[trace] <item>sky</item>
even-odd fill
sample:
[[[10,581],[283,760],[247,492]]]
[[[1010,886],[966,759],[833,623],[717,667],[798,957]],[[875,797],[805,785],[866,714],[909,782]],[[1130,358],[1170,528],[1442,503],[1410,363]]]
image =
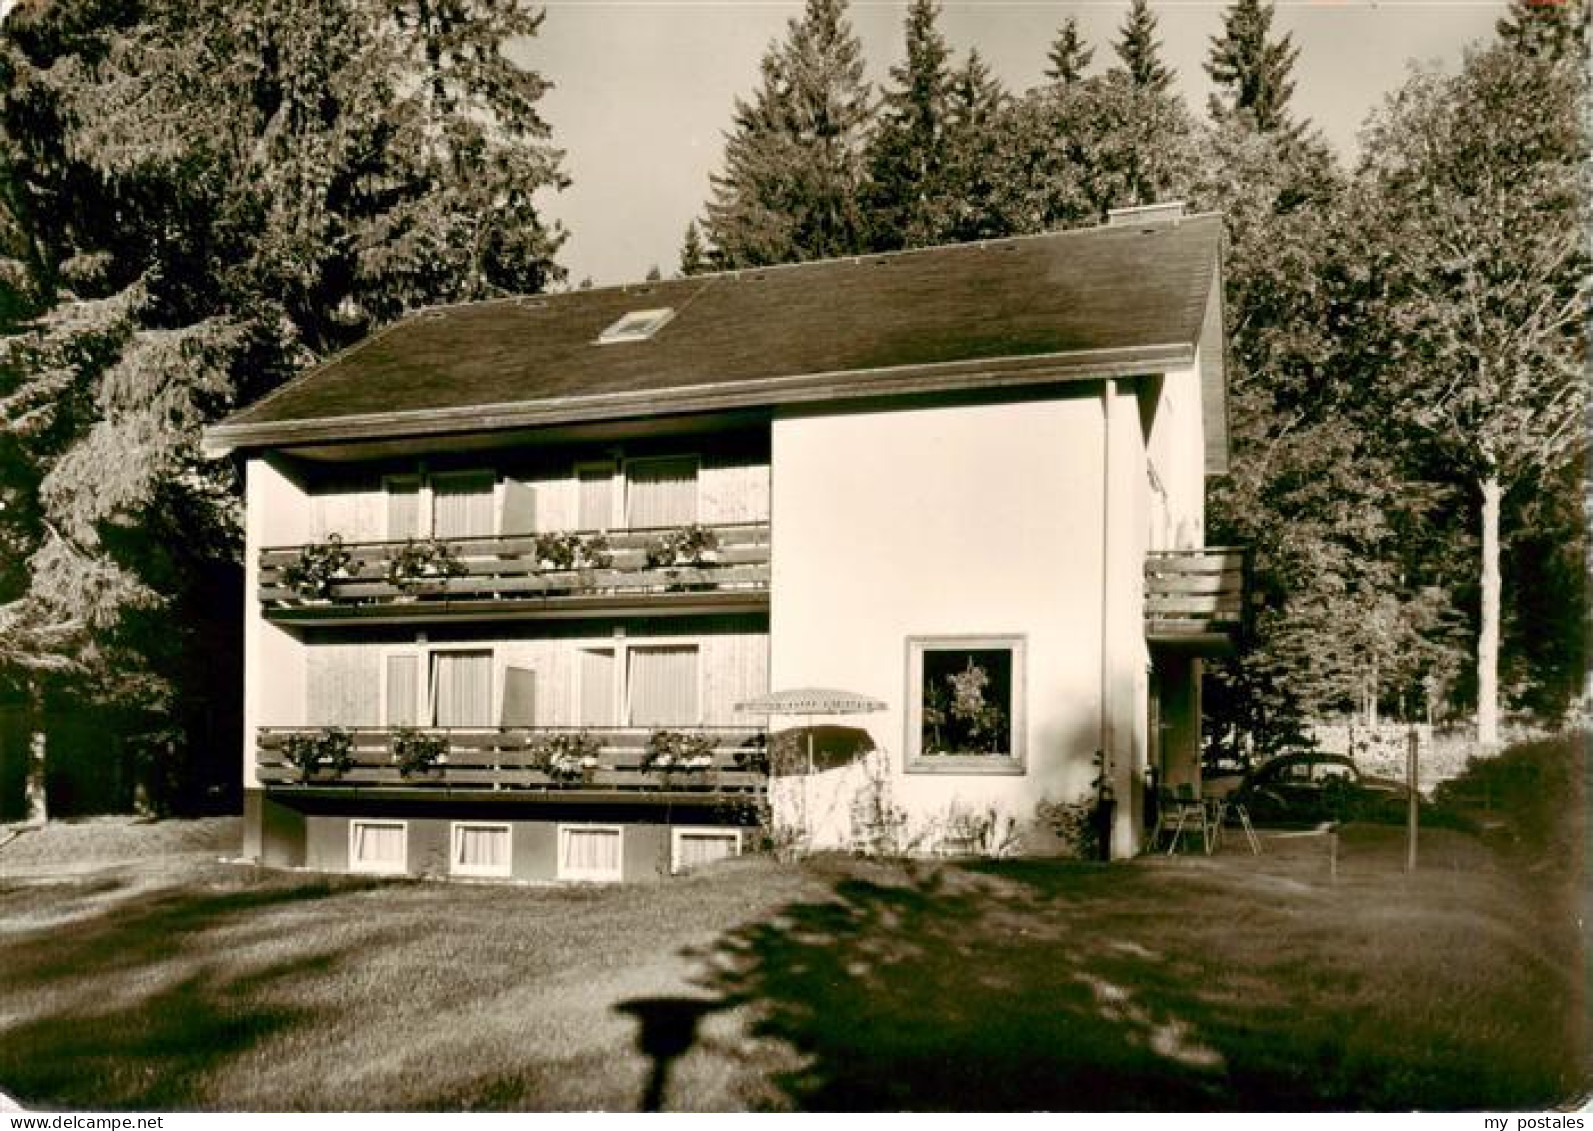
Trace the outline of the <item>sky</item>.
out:
[[[548,215],[563,222],[571,234],[559,257],[573,285],[589,276],[598,286],[641,280],[652,266],[674,273],[686,223],[701,216],[711,173],[719,171],[735,99],[755,90],[761,56],[802,10],[801,0],[550,0],[539,36],[515,47],[514,55],[556,84],[540,104],[573,184],[545,201]],[[1413,62],[1453,70],[1467,44],[1491,36],[1505,0],[1277,0],[1274,33],[1290,32],[1301,51],[1295,69],[1294,112],[1316,123],[1346,160],[1353,159],[1364,119],[1405,79]],[[959,60],[974,46],[1014,94],[1042,83],[1048,47],[1066,16],[1077,15],[1084,38],[1096,49],[1092,72],[1117,61],[1111,49],[1129,0],[942,0],[940,27]],[[1212,36],[1220,33],[1223,0],[1152,0],[1164,52],[1193,111],[1203,113],[1211,86],[1202,68]],[[850,12],[877,93],[902,55],[906,0],[852,0]]]

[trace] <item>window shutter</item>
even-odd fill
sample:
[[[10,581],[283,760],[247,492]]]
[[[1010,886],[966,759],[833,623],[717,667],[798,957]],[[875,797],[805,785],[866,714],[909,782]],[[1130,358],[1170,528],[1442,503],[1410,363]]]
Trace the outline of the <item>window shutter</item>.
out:
[[[386,482],[387,514],[387,539],[396,541],[419,537],[419,500],[420,482],[418,477],[407,476],[389,478]]]
[[[615,658],[613,650],[599,649],[583,649],[580,660],[580,699],[579,724],[583,726],[614,726]]]
[[[678,646],[634,648],[630,651],[628,681],[630,724],[640,726],[673,726],[692,725],[698,722],[698,649],[690,645]]]
[[[500,715],[500,725],[507,727],[530,727],[535,725],[535,702],[536,674],[534,670],[510,666],[505,673],[503,700]]]
[[[390,726],[414,726],[419,724],[420,718],[418,699],[418,657],[413,655],[395,655],[387,657],[386,674],[386,724]]]
[[[433,688],[433,724],[442,727],[491,727],[492,656],[490,652],[460,652],[456,653],[438,653],[433,656],[432,684]]]
[[[583,466],[577,469],[578,491],[578,505],[577,528],[581,530],[605,530],[613,527],[613,490],[614,470],[612,464]]]
[[[505,481],[502,517],[500,531],[503,535],[531,533],[537,531],[536,514],[536,493],[533,483],[511,478]]]

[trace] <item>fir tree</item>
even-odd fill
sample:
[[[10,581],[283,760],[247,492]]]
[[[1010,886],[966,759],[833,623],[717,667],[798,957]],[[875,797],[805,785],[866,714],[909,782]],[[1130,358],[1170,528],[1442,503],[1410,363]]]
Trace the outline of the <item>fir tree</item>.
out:
[[[938,215],[943,209],[949,76],[947,66],[949,50],[936,25],[938,10],[932,0],[912,0],[906,19],[906,58],[889,70],[896,88],[885,92],[878,126],[871,141],[868,184],[865,194],[872,246],[880,251],[934,243],[941,226]]]
[[[679,274],[683,276],[691,276],[701,274],[709,270],[708,255],[702,243],[696,221],[691,219],[686,226],[680,257]]]
[[[1173,82],[1174,74],[1160,59],[1161,44],[1156,38],[1157,18],[1147,0],[1131,0],[1130,9],[1121,28],[1114,49],[1134,86],[1160,94],[1166,92]]]
[[[864,181],[864,142],[870,111],[868,86],[863,82],[862,50],[845,16],[845,0],[808,0],[802,18],[790,22],[785,42],[771,45],[761,63],[761,84],[750,101],[736,101],[733,129],[727,140],[723,173],[711,177],[712,195],[703,227],[720,265],[734,267],[807,260],[856,252],[864,246],[864,225],[858,197]]]
[[[952,74],[947,94],[947,118],[942,203],[935,231],[936,242],[961,242],[1010,234],[1011,229],[998,204],[1003,185],[998,184],[999,164],[990,160],[991,138],[1005,134],[1010,98],[974,48],[963,65]]]
[[[1048,52],[1049,65],[1045,73],[1054,85],[1069,87],[1081,81],[1094,56],[1094,49],[1087,46],[1080,35],[1076,17],[1070,15],[1062,25]]]
[[[1269,0],[1236,0],[1223,14],[1223,35],[1212,38],[1206,71],[1219,88],[1208,104],[1214,121],[1235,115],[1246,115],[1257,130],[1265,132],[1293,130],[1286,107],[1295,86],[1289,77],[1299,51],[1289,34],[1275,40],[1270,37],[1274,10]]]
[[[562,274],[552,258],[563,233],[542,219],[535,195],[566,183],[536,106],[548,83],[502,53],[507,41],[535,34],[542,16],[525,4],[483,0],[263,0],[248,4],[154,0],[142,5],[24,5],[0,27],[0,137],[11,200],[49,204],[17,211],[35,276],[38,315],[0,342],[0,477],[7,548],[26,563],[0,626],[28,626],[28,639],[54,641],[74,671],[72,701],[127,704],[162,750],[180,745],[178,699],[232,694],[225,657],[238,627],[225,594],[240,539],[232,466],[203,460],[197,442],[202,426],[415,304],[538,289]]]

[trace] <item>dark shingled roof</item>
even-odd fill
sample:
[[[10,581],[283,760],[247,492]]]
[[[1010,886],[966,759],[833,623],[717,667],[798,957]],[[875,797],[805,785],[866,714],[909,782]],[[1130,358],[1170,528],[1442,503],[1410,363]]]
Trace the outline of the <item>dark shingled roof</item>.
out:
[[[1174,222],[1133,224],[550,295],[438,308],[414,313],[225,420],[206,435],[213,449],[446,432],[946,389],[1154,371],[1189,363],[1206,327],[1219,275],[1221,220],[1199,215]],[[671,307],[675,316],[646,341],[598,345],[600,332],[630,311]],[[1227,448],[1221,361],[1205,365],[1208,445]],[[1221,357],[1220,340],[1205,352]]]

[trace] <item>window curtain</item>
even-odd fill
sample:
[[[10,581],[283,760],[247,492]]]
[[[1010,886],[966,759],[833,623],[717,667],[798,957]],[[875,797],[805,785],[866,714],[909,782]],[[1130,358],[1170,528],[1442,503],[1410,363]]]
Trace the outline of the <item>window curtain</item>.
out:
[[[393,825],[356,824],[354,834],[354,855],[356,863],[397,865],[402,862],[404,853],[404,827]]]
[[[618,875],[621,871],[621,833],[614,829],[588,829],[568,828],[563,830],[563,857],[560,869],[569,873]]]
[[[444,539],[492,536],[494,532],[493,481],[491,475],[436,476],[433,480],[433,535]]]
[[[636,460],[628,465],[627,525],[632,528],[685,526],[697,522],[697,460],[689,458]]]
[[[435,653],[432,658],[433,725],[441,727],[487,727],[492,725],[492,654],[484,652]]]
[[[455,861],[456,866],[481,869],[507,869],[509,865],[509,834],[507,829],[475,826],[464,826],[456,829],[457,843]]]
[[[632,648],[629,654],[628,684],[629,688],[630,724],[638,726],[671,726],[692,725],[698,722],[698,649],[694,646]]]
[[[736,852],[736,839],[734,835],[715,833],[680,833],[677,852],[677,868],[684,870],[702,866],[733,856]]]

